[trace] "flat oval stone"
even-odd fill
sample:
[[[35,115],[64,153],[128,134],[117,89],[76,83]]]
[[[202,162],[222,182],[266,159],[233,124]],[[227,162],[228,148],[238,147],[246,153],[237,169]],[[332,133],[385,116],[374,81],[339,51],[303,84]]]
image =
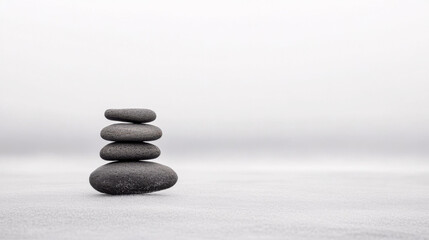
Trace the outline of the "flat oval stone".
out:
[[[103,139],[111,141],[135,141],[139,142],[146,141],[150,141],[159,139],[162,135],[161,129],[155,126],[147,124],[139,124],[121,123],[113,124],[103,128],[100,134]]]
[[[156,118],[156,113],[149,109],[130,108],[126,109],[109,109],[105,111],[105,117],[110,120],[129,122],[140,123],[144,123],[154,121]]]
[[[105,160],[131,161],[143,160],[150,159],[154,159],[161,155],[160,149],[156,146],[152,144],[148,143],[138,142],[115,142],[106,145],[101,149],[100,153],[100,157]]]
[[[163,190],[172,187],[177,182],[178,178],[177,174],[169,167],[154,162],[139,161],[135,162],[117,162],[109,163],[98,168],[90,175],[89,181],[92,187],[98,191],[103,193],[115,195],[128,194],[135,194],[148,193]]]

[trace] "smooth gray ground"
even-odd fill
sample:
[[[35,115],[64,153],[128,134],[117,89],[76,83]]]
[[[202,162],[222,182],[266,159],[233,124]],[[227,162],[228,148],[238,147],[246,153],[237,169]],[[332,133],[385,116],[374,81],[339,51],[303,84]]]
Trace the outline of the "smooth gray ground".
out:
[[[177,174],[169,167],[161,164],[149,161],[134,161],[132,162],[114,162],[106,164],[98,168],[93,172],[91,174],[89,180],[92,187],[100,192],[115,195],[148,193],[162,190],[170,188],[177,182],[178,178]]]
[[[156,113],[153,111],[149,109],[135,108],[129,108],[125,109],[107,109],[105,112],[105,117],[110,120],[129,122],[140,123],[144,123],[154,121],[156,118]]]
[[[100,151],[100,157],[105,160],[123,160],[121,161],[139,160],[154,159],[160,156],[161,153],[159,148],[153,144],[141,142],[113,142],[103,147]]]
[[[100,135],[103,139],[111,141],[135,141],[139,142],[144,141],[151,141],[159,139],[162,135],[161,129],[155,126],[148,124],[138,124],[120,123],[116,123],[118,124],[113,124],[106,127],[102,129]]]
[[[222,163],[199,158],[191,159],[172,159],[166,164],[174,168],[180,177],[179,181],[173,188],[153,194],[124,196],[111,196],[100,194],[90,187],[88,180],[89,173],[101,163],[95,154],[92,158],[80,158],[54,157],[43,159],[32,157],[24,159],[9,158],[0,160],[0,239],[199,239],[429,239],[429,168],[413,165],[409,158],[403,159],[406,164],[393,168],[393,163],[355,167],[351,165],[341,166],[335,163],[332,168],[323,163],[305,166],[296,166],[291,161],[302,163],[300,158],[288,158],[275,165],[265,158],[260,158],[261,164],[256,164],[234,156]]]

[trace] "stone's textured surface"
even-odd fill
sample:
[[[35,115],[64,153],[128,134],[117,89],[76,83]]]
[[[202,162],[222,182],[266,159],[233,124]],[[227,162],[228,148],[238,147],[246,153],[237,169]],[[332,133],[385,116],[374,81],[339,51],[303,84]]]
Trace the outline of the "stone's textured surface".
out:
[[[117,162],[109,163],[100,167],[91,173],[89,180],[92,187],[98,191],[103,193],[115,195],[128,194],[135,194],[146,193],[163,190],[172,187],[178,180],[177,174],[169,167],[153,162],[138,161],[136,162]]]
[[[156,113],[153,111],[149,109],[143,109],[132,108],[128,109],[109,109],[105,111],[105,117],[110,120],[129,122],[140,123],[144,123],[154,121],[156,118]]]
[[[159,139],[162,135],[162,131],[157,127],[152,125],[146,124],[137,124],[121,123],[113,124],[103,128],[100,134],[103,139],[113,141],[135,141],[139,142],[144,141],[150,141]]]
[[[100,157],[105,160],[133,161],[139,160],[152,159],[156,158],[161,155],[160,149],[156,146],[152,144],[140,142],[115,142],[107,145],[101,149],[100,153]]]

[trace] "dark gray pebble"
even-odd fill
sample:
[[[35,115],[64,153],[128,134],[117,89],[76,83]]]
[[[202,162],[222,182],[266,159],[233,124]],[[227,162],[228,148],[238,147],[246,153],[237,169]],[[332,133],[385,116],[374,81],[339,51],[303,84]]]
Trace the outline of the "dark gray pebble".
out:
[[[135,141],[139,142],[144,141],[150,141],[159,139],[162,135],[161,129],[155,126],[147,124],[137,124],[121,123],[113,124],[103,128],[100,134],[103,139],[111,141]]]
[[[100,167],[91,173],[89,180],[92,187],[98,191],[103,193],[115,195],[148,193],[163,190],[172,187],[177,182],[178,178],[177,174],[170,168],[166,166],[157,163],[144,161],[139,161],[135,162],[117,162],[109,163]]]
[[[101,149],[100,153],[100,157],[105,160],[131,161],[143,160],[150,159],[154,159],[161,155],[160,149],[156,146],[152,144],[148,143],[138,142],[115,142],[106,145]]]
[[[139,123],[144,123],[154,121],[156,118],[156,113],[153,111],[149,109],[130,108],[128,109],[109,109],[105,111],[105,117],[110,120]]]

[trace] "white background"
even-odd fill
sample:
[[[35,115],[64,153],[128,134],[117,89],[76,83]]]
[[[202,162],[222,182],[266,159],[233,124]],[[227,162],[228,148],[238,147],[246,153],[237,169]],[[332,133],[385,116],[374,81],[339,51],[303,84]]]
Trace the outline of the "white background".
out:
[[[155,110],[159,115],[154,124],[164,129],[164,136],[158,143],[166,154],[256,153],[282,155],[290,152],[307,153],[336,153],[398,155],[428,154],[429,132],[429,13],[428,1],[151,1],[45,1],[1,1],[0,6],[0,154],[95,154],[104,143],[99,136],[100,129],[109,124],[102,116],[106,108],[144,107]]]

